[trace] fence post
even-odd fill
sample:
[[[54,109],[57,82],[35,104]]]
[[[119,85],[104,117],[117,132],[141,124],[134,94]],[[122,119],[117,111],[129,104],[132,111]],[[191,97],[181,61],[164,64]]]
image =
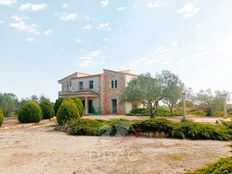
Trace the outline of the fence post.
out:
[[[224,119],[228,118],[227,117],[227,94],[226,93],[222,96],[224,96]]]
[[[183,116],[182,120],[185,121],[187,120],[186,115],[186,94],[184,91],[182,94],[183,110]]]

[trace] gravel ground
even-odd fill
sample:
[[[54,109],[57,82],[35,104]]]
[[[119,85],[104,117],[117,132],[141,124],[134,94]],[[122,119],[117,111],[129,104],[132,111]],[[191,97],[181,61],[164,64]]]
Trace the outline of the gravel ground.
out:
[[[229,147],[225,146],[231,142],[209,141],[197,141],[170,139],[140,138],[132,137],[103,137],[81,136],[71,136],[64,133],[54,130],[55,124],[53,120],[45,123],[25,128],[6,130],[0,131],[0,173],[9,174],[16,174],[20,173],[27,174],[75,174],[104,174],[108,173],[115,174],[165,174],[170,174],[183,173],[190,170],[195,169],[215,161],[221,157],[228,156]]]

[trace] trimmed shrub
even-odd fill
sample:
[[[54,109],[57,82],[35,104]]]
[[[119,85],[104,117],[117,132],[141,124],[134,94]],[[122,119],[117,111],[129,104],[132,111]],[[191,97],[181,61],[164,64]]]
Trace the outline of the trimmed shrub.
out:
[[[105,136],[122,136],[134,134],[142,133],[159,132],[159,133],[164,132],[166,136],[174,138],[185,139],[183,138],[192,139],[199,139],[224,140],[232,140],[231,130],[228,126],[220,125],[204,124],[192,122],[187,122],[175,123],[164,118],[153,118],[148,120],[138,121],[132,121],[120,119],[104,121],[106,120],[75,119],[69,122],[69,133],[73,135],[93,135],[100,136],[98,135]]]
[[[58,98],[55,102],[55,103],[53,107],[55,114],[56,115],[60,106],[65,98],[59,97],[61,98]]]
[[[4,118],[3,112],[0,110],[0,127],[2,125]]]
[[[144,108],[138,108],[140,109],[135,109],[131,110],[128,114],[125,115],[132,116],[150,116],[150,113],[148,109]],[[165,107],[158,107],[156,111],[155,116],[171,116],[171,113],[169,109]],[[179,111],[177,110],[175,111],[173,111],[173,116],[181,116],[182,114],[182,113],[179,109]]]
[[[122,119],[115,119],[113,120],[107,121],[107,126],[103,127],[98,131],[100,131],[99,134],[102,135],[121,136],[124,136],[132,134],[136,131],[135,130],[133,126],[133,122],[128,120]]]
[[[229,132],[224,126],[220,125],[204,124],[193,122],[180,122],[182,123],[175,124],[174,128],[172,132],[172,137],[174,138],[178,138],[182,139],[185,138],[197,140],[202,139],[221,140],[231,140],[232,138]]]
[[[81,100],[80,99],[76,97],[72,97],[71,99],[73,100],[77,107],[80,114],[80,116],[82,116],[84,111],[84,107]]]
[[[42,110],[43,118],[44,119],[49,119],[51,118],[55,115],[53,107],[49,99],[44,98],[40,100],[40,106]]]
[[[152,118],[150,119],[138,122],[134,124],[134,127],[136,131],[147,132],[154,132],[156,131],[161,132],[165,132],[167,134],[171,135],[173,128],[173,123],[170,121],[164,118]]]
[[[194,170],[196,171],[185,173],[188,174],[231,174],[232,172],[232,157],[229,157],[221,159],[220,160],[215,163],[214,163],[202,168],[203,169]]]
[[[24,123],[36,123],[42,120],[42,111],[40,107],[36,102],[32,101],[28,101],[26,102],[25,102],[23,106],[19,112],[18,117],[19,122]]]
[[[140,108],[138,109],[134,109],[130,111],[127,115],[130,116],[149,116],[150,114],[149,110],[145,108]]]
[[[197,110],[189,110],[191,111],[187,111],[187,115],[201,116],[205,116],[207,114],[203,111]]]
[[[69,133],[72,135],[89,135],[100,136],[98,135],[105,136],[123,136],[132,134],[134,131],[133,125],[130,121],[126,120],[118,119],[120,120],[113,120],[107,121],[101,120],[81,119],[72,119],[69,123]]]
[[[67,122],[73,118],[77,119],[80,118],[80,115],[76,106],[76,105],[73,100],[69,99],[65,99],[62,103],[58,110],[57,115],[57,120],[58,124],[62,126],[66,124]]]
[[[99,130],[106,125],[105,121],[98,120],[82,119],[73,119],[68,123],[69,127],[69,133],[72,135],[86,135],[90,136],[91,135],[95,136],[99,135]]]

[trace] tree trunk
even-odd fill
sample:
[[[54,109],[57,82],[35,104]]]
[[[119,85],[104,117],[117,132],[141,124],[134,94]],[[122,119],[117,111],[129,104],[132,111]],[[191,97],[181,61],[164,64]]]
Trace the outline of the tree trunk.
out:
[[[150,118],[154,118],[155,114],[152,107],[151,109],[150,107]]]

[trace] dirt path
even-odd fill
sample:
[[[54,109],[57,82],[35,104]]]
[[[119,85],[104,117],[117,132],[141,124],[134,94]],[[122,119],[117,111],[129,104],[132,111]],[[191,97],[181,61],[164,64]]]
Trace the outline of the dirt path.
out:
[[[23,173],[24,174],[54,174],[74,174],[72,173],[81,174],[103,174],[107,173],[116,174],[125,174],[129,173],[134,174],[159,174],[169,174],[182,173],[202,166],[215,161],[221,157],[229,155],[229,149],[226,145],[230,142],[208,141],[196,141],[169,139],[155,139],[128,137],[98,137],[76,136],[70,136],[62,132],[54,131],[55,122],[47,122],[47,123],[33,127],[0,131],[0,173],[9,174]]]

